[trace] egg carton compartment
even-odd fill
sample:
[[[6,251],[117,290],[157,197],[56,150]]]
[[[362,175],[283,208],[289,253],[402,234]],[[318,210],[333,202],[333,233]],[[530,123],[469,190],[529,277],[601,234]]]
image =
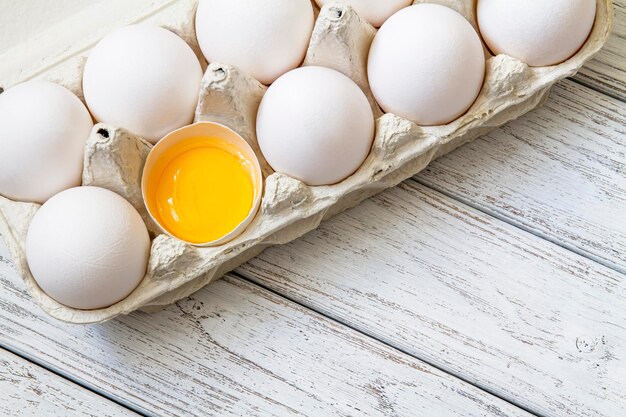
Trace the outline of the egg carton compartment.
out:
[[[612,0],[598,0],[596,19],[590,37],[576,55],[560,65],[535,69],[505,55],[491,56],[486,47],[486,76],[481,93],[469,111],[454,122],[444,126],[422,127],[392,114],[384,114],[373,98],[367,82],[367,55],[376,30],[347,6],[332,3],[318,11],[315,27],[303,65],[317,65],[336,69],[354,80],[367,95],[376,117],[376,133],[371,153],[357,172],[337,185],[311,187],[280,173],[275,173],[263,158],[256,140],[255,123],[258,106],[267,88],[235,67],[218,63],[207,65],[201,55],[195,38],[194,17],[197,1],[182,1],[176,8],[154,16],[151,21],[175,32],[188,42],[206,68],[194,120],[219,122],[238,132],[252,147],[259,157],[265,179],[263,200],[258,215],[242,235],[219,247],[195,247],[163,234],[150,218],[144,206],[140,187],[143,165],[152,145],[123,128],[97,123],[87,141],[84,162],[83,185],[94,185],[109,189],[123,196],[140,212],[151,234],[152,244],[147,273],[137,288],[125,299],[109,307],[96,310],[78,310],[59,304],[40,289],[29,271],[25,253],[27,228],[40,205],[13,201],[0,197],[0,233],[6,242],[15,265],[33,298],[42,309],[55,318],[72,323],[102,322],[138,309],[150,311],[184,298],[260,253],[269,246],[287,243],[314,229],[324,220],[364,200],[417,174],[434,159],[539,106],[546,98],[551,86],[560,79],[574,75],[604,44],[612,28]],[[79,56],[47,71],[40,77],[67,87],[82,98],[81,76],[86,56]],[[475,16],[476,0],[418,1],[446,5],[461,13],[477,28]]]

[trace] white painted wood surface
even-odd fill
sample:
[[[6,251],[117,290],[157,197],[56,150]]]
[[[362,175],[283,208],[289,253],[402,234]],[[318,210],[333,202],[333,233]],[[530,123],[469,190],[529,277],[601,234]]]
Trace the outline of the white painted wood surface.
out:
[[[133,412],[79,386],[7,351],[0,349],[0,415],[16,417],[41,416],[51,417],[80,416],[100,416],[104,417],[137,416]]]
[[[626,104],[571,81],[563,81],[552,89],[551,96],[545,106],[436,161],[417,177],[418,181],[488,213],[593,259],[626,274]]]
[[[609,269],[466,206],[414,182],[406,182],[321,225],[319,229],[290,244],[270,249],[237,271],[285,296],[426,361],[540,415],[605,417],[626,416],[626,276]]]
[[[626,277],[539,238],[545,238],[618,270],[624,265],[624,104],[567,81],[556,87],[547,106],[442,159],[417,180],[447,193],[447,197],[410,181],[323,225],[321,229],[286,247],[273,249],[240,271],[278,293],[274,294],[234,276],[210,286],[192,297],[156,314],[137,314],[97,327],[66,326],[45,316],[32,304],[18,277],[0,262],[0,344],[143,413],[163,415],[360,415],[526,415],[523,411],[408,355],[422,359],[521,406],[547,416],[626,416]],[[54,24],[31,41],[18,60],[7,62],[0,51],[0,83],[19,71],[29,76],[79,53],[117,26],[146,19],[159,10],[179,4],[176,0],[97,1],[72,17],[73,32]],[[626,99],[626,0],[617,0],[615,33],[607,46],[575,79],[613,97]],[[455,197],[529,231],[532,235],[458,203]],[[74,398],[96,395],[53,374],[47,376],[77,389]],[[328,316],[324,317],[284,299],[284,295]],[[72,407],[88,413],[78,400]],[[337,323],[333,318],[350,325],[364,334]]]
[[[90,4],[77,9],[64,9],[63,13],[56,12],[54,16],[40,16],[49,7],[63,8],[63,3],[48,1],[46,6],[41,6],[41,9],[30,11],[34,15],[39,17],[35,20],[46,21],[49,25],[36,31],[28,28],[21,30],[19,36],[9,32],[16,29],[15,25],[0,26],[0,37],[12,38],[21,41],[11,46],[8,42],[0,53],[0,86],[12,85],[19,80],[29,79],[71,58],[92,47],[103,37],[114,29],[125,25],[142,22],[167,7],[176,7],[180,0],[84,0]],[[5,16],[23,13],[24,6],[12,0],[0,0],[5,3],[0,10]]]
[[[405,192],[394,190],[365,204],[288,247],[270,250],[239,271],[261,284],[441,367],[509,400],[543,415],[626,415],[626,365],[624,356],[626,335],[624,276],[470,209],[466,215],[450,199],[409,181]],[[626,262],[626,108],[623,102],[565,80],[555,90],[545,106],[436,162],[417,180],[514,225],[624,273]],[[616,30],[608,49],[586,68],[576,80],[623,98],[626,45],[624,37],[624,2],[618,2]]]
[[[577,80],[595,89],[613,97],[626,101],[626,72],[625,68],[626,58],[626,0],[614,0],[615,17],[614,24],[613,33],[606,46],[598,54],[595,59],[587,64],[576,77]]]
[[[420,415],[447,416],[528,416],[525,412],[472,386],[379,342],[238,278],[225,278],[185,300],[155,314],[136,314],[98,326],[65,325],[44,315],[24,291],[21,281],[3,261],[0,266],[0,345],[11,346],[22,354],[64,374],[137,410],[154,415],[278,416],[375,415],[411,416]]]

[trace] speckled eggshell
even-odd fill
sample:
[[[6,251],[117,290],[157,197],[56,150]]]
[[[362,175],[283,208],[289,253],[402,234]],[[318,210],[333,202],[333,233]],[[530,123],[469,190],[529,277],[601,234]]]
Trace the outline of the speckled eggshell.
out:
[[[235,65],[264,84],[270,84],[286,72],[299,66],[305,55],[314,25],[314,11],[310,0],[229,0],[201,0],[196,15],[196,28],[198,42],[207,61]]]
[[[139,283],[145,274],[150,246],[150,240],[146,227],[137,211],[124,199],[111,191],[96,187],[77,187],[65,191],[48,200],[35,215],[29,229],[26,242],[26,251],[29,268],[41,289],[58,302],[67,306],[80,309],[96,309],[109,306],[126,297]]]
[[[596,0],[478,0],[477,13],[480,30],[484,40],[494,54],[507,54],[531,66],[549,66],[561,63],[576,53],[587,39],[593,26],[596,13]]]
[[[380,27],[389,17],[402,8],[412,4],[412,0],[316,0],[317,4],[322,8],[325,4],[336,3],[347,4],[354,8],[359,15],[365,19],[371,24],[376,27]]]
[[[65,88],[52,83],[40,81],[29,81],[15,86],[0,95],[0,195],[16,200],[42,203],[60,191],[80,184],[83,165],[84,146],[93,126],[91,116],[83,104],[75,95]]]
[[[337,71],[322,67],[311,66],[294,70],[279,78],[267,91],[260,105],[257,120],[257,134],[260,148],[266,160],[276,171],[290,176],[310,185],[327,185],[339,182],[356,171],[370,152],[374,134],[374,117],[367,98],[353,81]]]
[[[371,88],[375,98],[384,111],[403,117],[423,126],[444,125],[456,119],[467,111],[478,95],[482,86],[485,72],[485,59],[481,41],[471,24],[461,15],[449,8],[433,4],[420,4],[403,9],[392,16],[380,29],[373,41],[368,58],[368,74]]]
[[[85,66],[83,77],[83,90],[88,107],[97,121],[113,124],[127,129],[149,141],[155,143],[170,132],[192,122],[202,75],[201,66],[194,52],[183,40],[173,33],[160,27],[142,24],[124,27],[113,32],[101,40],[91,52]]]

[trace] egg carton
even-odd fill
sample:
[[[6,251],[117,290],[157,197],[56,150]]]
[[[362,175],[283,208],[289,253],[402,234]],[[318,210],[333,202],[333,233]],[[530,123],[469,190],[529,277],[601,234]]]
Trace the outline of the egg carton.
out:
[[[392,114],[384,114],[374,100],[368,85],[366,68],[368,49],[377,31],[347,6],[332,4],[316,11],[316,24],[303,65],[317,65],[333,68],[352,78],[367,95],[376,116],[376,134],[371,153],[360,169],[350,177],[336,185],[311,187],[285,175],[273,172],[260,153],[255,133],[256,111],[267,87],[233,66],[216,63],[206,66],[195,38],[194,16],[197,5],[195,1],[182,1],[177,7],[156,15],[150,20],[176,33],[189,43],[206,69],[201,85],[195,120],[217,122],[230,127],[248,141],[260,158],[265,179],[264,195],[258,215],[243,234],[223,246],[206,248],[194,247],[161,233],[146,211],[140,190],[142,168],[152,145],[123,128],[97,123],[87,141],[82,184],[104,187],[124,196],[141,214],[151,234],[151,252],[146,275],[137,288],[125,299],[109,307],[95,310],[78,310],[59,304],[40,289],[29,270],[25,254],[25,241],[29,224],[40,205],[13,201],[0,197],[0,230],[16,267],[36,303],[51,316],[70,323],[102,322],[136,310],[152,311],[186,297],[260,253],[267,247],[287,243],[316,228],[320,222],[356,205],[362,201],[417,174],[436,158],[541,105],[554,82],[574,75],[605,43],[611,30],[613,17],[612,0],[598,0],[596,20],[589,39],[576,55],[562,64],[549,67],[533,68],[506,55],[492,56],[485,47],[487,59],[485,82],[479,97],[467,113],[446,126],[422,127]],[[82,99],[81,76],[86,56],[79,56],[47,71],[39,77],[66,86]],[[443,4],[463,14],[476,27],[476,0],[439,0],[435,1],[414,1]]]

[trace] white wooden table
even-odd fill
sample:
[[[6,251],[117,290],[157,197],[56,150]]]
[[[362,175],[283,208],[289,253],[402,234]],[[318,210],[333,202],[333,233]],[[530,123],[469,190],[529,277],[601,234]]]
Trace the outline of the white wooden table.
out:
[[[617,0],[615,33],[607,46],[576,78],[556,84],[546,105],[439,160],[420,175],[339,216],[292,244],[271,249],[209,287],[155,314],[138,313],[98,326],[70,326],[49,318],[36,307],[6,257],[6,250],[0,249],[0,415],[184,415],[255,416],[259,415],[512,416],[626,416],[626,0]],[[174,0],[92,1],[87,6],[68,0],[56,3],[72,9],[75,32],[69,49],[66,32],[44,19],[57,19],[55,13],[42,10],[43,28],[15,41],[34,43],[52,39],[48,52],[58,58],[79,50],[115,26],[141,20]],[[29,70],[52,59],[27,50],[19,52],[0,42],[0,74]],[[29,17],[35,2],[0,0],[0,16],[10,9]],[[10,63],[2,58],[20,56]]]

